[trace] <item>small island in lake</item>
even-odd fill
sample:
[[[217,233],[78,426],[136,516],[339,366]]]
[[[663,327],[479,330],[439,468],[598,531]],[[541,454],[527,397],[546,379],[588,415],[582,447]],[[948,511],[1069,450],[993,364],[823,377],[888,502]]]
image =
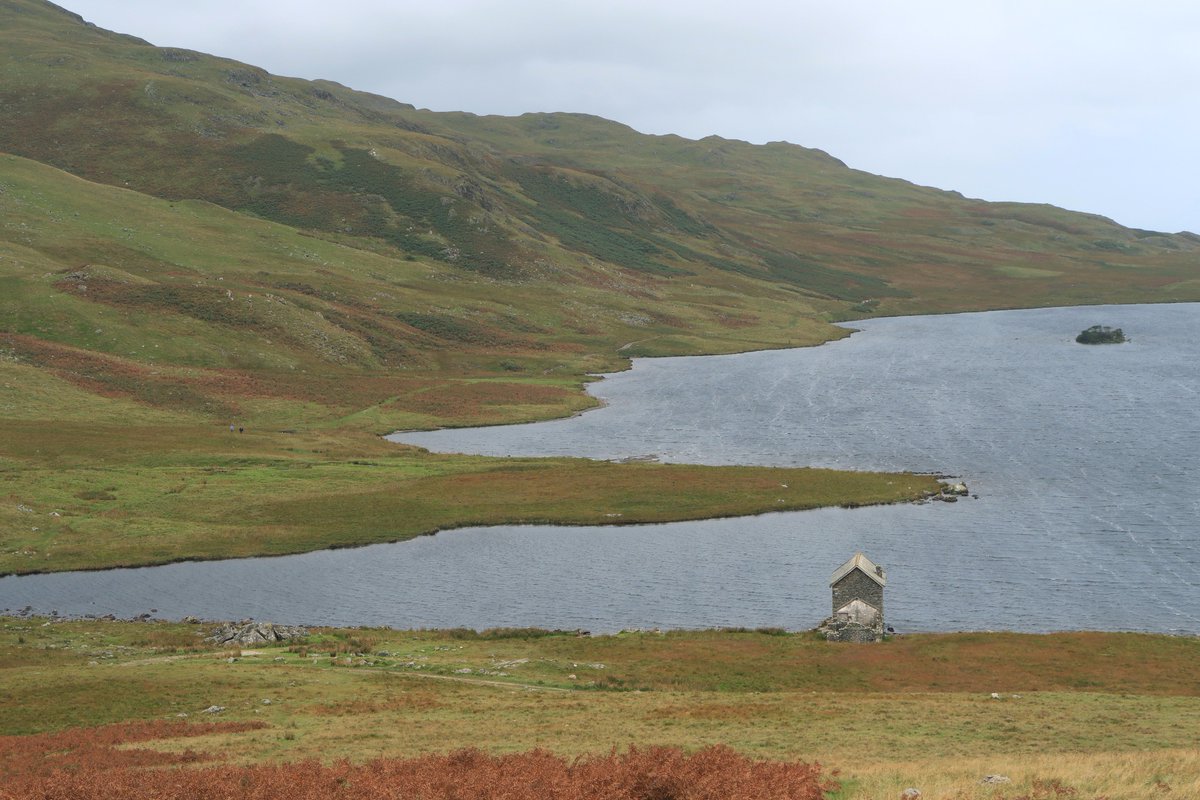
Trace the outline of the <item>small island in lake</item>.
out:
[[[1076,338],[1076,342],[1083,344],[1108,344],[1123,343],[1127,341],[1122,329],[1098,325],[1094,325],[1080,333]]]

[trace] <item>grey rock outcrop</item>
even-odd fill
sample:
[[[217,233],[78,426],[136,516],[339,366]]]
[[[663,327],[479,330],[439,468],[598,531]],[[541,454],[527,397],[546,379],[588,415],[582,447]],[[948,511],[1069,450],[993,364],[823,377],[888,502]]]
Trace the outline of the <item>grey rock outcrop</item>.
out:
[[[255,645],[274,643],[307,636],[308,632],[304,627],[279,625],[269,622],[253,622],[244,624],[226,623],[209,636],[208,640],[226,646]]]

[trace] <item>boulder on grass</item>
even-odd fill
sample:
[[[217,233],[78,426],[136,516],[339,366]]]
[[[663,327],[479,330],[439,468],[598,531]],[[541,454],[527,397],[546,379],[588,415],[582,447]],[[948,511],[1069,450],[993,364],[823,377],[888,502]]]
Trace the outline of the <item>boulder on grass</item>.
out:
[[[209,636],[208,640],[224,646],[260,645],[274,643],[307,636],[308,632],[304,627],[279,625],[269,622],[252,622],[243,624],[226,623]]]

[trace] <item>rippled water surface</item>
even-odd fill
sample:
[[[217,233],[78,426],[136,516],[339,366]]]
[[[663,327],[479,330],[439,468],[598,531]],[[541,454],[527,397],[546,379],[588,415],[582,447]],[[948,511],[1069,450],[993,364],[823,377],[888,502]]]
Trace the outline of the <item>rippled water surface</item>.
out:
[[[30,605],[41,611],[130,615],[156,609],[159,616],[253,617],[278,621],[416,627],[531,625],[604,631],[630,627],[813,626],[828,612],[830,572],[858,548],[888,568],[887,620],[899,630],[1016,629],[1128,629],[1200,634],[1200,304],[1055,309],[871,320],[849,339],[816,348],[715,357],[638,360],[633,369],[592,385],[606,407],[569,420],[533,425],[401,435],[395,438],[437,450],[519,455],[568,454],[604,458],[655,455],[665,461],[935,471],[961,476],[979,497],[957,503],[823,510],[666,525],[588,528],[538,526],[465,529],[398,544],[303,555],[104,572],[0,579],[0,608]],[[1122,327],[1133,341],[1121,346],[1076,346],[1073,334],[1097,322]]]

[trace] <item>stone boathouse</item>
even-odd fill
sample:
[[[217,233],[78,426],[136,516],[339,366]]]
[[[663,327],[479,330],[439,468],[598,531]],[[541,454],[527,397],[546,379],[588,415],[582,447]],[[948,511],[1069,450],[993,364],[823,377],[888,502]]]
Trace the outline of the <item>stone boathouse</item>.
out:
[[[859,552],[833,572],[830,582],[832,593],[832,615],[823,622],[819,629],[828,640],[837,641],[870,642],[882,640],[884,632],[884,618],[883,591],[886,584],[886,574],[882,567],[873,563],[863,553]]]

